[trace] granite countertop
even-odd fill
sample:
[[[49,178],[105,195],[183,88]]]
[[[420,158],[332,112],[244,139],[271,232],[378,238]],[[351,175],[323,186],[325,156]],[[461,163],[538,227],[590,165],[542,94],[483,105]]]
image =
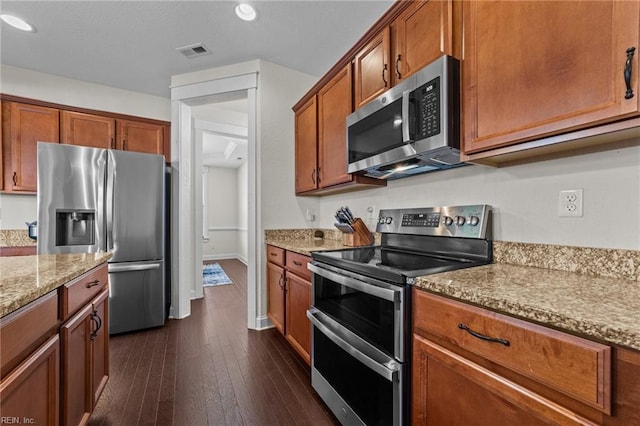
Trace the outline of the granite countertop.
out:
[[[266,243],[267,244],[282,248],[286,250],[309,256],[310,256],[312,251],[319,251],[336,250],[346,248],[352,248],[343,245],[342,241],[322,239],[317,240],[311,239],[304,239],[300,240],[280,241],[273,241],[267,240]]]
[[[498,263],[484,266],[465,269],[420,277],[415,282],[416,287],[486,308],[589,338],[640,350],[640,281],[608,277],[602,277],[534,267]]]
[[[93,268],[108,261],[112,253],[96,253],[94,254],[66,254],[0,257],[0,318],[31,302],[88,271]]]

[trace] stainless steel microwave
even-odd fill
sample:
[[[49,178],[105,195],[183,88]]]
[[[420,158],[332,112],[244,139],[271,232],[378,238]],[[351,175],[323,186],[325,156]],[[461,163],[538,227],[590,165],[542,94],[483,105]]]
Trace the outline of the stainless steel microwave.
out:
[[[460,80],[459,61],[453,57],[444,55],[348,116],[347,125],[348,172],[361,174],[381,179],[395,179],[432,171],[461,166],[459,149],[460,141]]]

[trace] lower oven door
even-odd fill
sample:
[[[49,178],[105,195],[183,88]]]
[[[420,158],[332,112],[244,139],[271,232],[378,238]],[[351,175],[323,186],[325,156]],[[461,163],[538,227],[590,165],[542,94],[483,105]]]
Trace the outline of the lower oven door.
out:
[[[347,328],[377,348],[401,362],[405,362],[407,338],[406,333],[410,325],[408,317],[410,309],[409,292],[402,286],[347,272],[322,263],[313,262],[308,265],[313,274],[313,284],[312,305],[322,312],[329,315],[343,326]]]
[[[343,425],[403,425],[404,388],[403,365],[368,343],[314,307],[306,312],[313,325],[312,336],[313,341],[312,358],[312,385]]]

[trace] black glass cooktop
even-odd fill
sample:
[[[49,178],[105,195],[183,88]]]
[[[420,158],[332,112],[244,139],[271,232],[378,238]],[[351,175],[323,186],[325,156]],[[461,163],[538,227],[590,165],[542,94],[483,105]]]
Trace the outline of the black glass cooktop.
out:
[[[341,269],[388,281],[399,284],[411,283],[415,277],[480,265],[489,263],[486,261],[458,258],[437,254],[418,253],[390,248],[385,248],[379,247],[363,247],[350,249],[312,253],[312,258],[319,261]]]

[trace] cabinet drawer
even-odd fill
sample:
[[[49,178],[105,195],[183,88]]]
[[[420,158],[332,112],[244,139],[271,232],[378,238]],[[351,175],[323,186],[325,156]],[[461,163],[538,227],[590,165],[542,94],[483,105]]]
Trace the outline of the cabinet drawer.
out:
[[[288,251],[286,255],[286,269],[291,272],[307,280],[311,281],[311,271],[307,267],[307,263],[311,261],[311,257],[300,254],[294,252]]]
[[[108,284],[108,269],[106,263],[86,273],[61,287],[61,314],[62,320],[68,319],[74,312],[87,303],[101,291]]]
[[[58,293],[54,290],[12,313],[0,319],[0,346],[1,376],[3,377],[25,359],[28,354],[45,340],[52,335],[58,324]]]
[[[283,266],[285,265],[285,250],[281,248],[269,245],[267,245],[267,260],[278,265]]]
[[[483,309],[416,290],[414,301],[414,330],[417,334],[422,331],[433,334],[454,344],[461,348],[476,354],[583,402],[610,415],[611,395],[611,349],[607,346]],[[491,337],[494,341],[487,341],[485,337]]]

